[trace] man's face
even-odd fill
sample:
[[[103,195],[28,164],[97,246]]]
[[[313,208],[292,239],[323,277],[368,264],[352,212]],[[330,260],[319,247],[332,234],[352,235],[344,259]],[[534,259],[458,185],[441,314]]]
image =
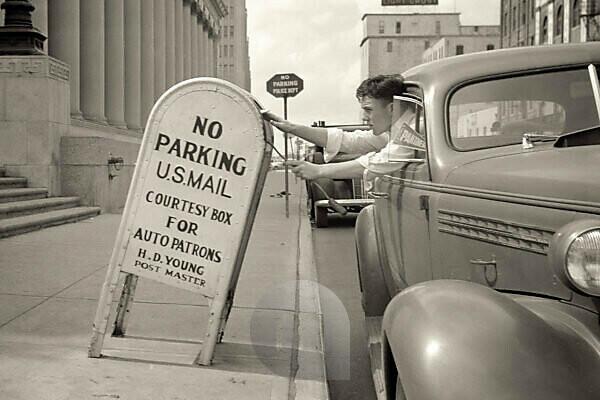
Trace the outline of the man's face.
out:
[[[371,128],[374,135],[379,135],[390,130],[392,121],[392,103],[389,103],[382,99],[376,99],[368,96],[364,96],[359,100],[362,110],[362,118]]]

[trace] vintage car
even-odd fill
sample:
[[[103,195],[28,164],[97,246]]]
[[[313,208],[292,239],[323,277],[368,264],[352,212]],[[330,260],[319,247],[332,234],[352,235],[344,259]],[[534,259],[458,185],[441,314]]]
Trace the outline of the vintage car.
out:
[[[376,202],[361,212],[355,228],[361,290],[368,331],[373,374],[378,399],[440,400],[451,399],[600,399],[600,89],[597,69],[600,64],[600,42],[506,49],[453,57],[415,67],[405,72],[407,94],[394,99],[392,141],[415,148],[415,159],[399,160],[397,172],[377,178],[370,194]]]
[[[368,198],[364,189],[363,180],[359,178],[351,179],[337,179],[322,178],[315,180],[310,180],[306,181],[307,194],[307,207],[309,211],[311,219],[318,228],[327,227],[329,214],[335,213],[344,215],[349,212],[356,213],[360,212],[364,207],[373,203],[373,200]],[[368,125],[329,125],[322,121],[318,121],[311,125],[326,128],[335,127],[346,131],[363,130],[369,129]],[[325,161],[322,147],[314,146],[306,157],[306,160],[318,164],[323,164]],[[342,162],[354,159],[360,156],[359,154],[348,154],[340,153],[328,162]]]

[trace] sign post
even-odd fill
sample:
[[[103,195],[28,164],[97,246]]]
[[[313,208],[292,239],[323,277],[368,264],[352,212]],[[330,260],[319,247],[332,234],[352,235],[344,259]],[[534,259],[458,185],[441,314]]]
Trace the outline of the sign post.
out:
[[[266,86],[268,92],[274,96],[283,98],[284,112],[284,119],[287,119],[287,101],[288,97],[294,97],[303,90],[303,80],[293,73],[289,73],[285,74],[277,74],[267,81]],[[287,161],[284,166],[285,194],[285,205],[286,217],[289,217],[289,193],[288,170]],[[284,132],[284,152],[285,162],[288,158],[288,133]]]
[[[222,336],[269,165],[272,139],[271,126],[264,122],[258,106],[248,93],[225,81],[211,78],[196,78],[179,83],[164,93],[153,107],[146,126],[127,200],[97,309],[89,351],[89,357],[100,357],[110,318],[111,307],[121,273],[126,274],[112,329],[112,336],[124,336],[139,276],[195,292],[209,299],[209,316],[201,351],[196,357],[195,364],[211,365],[215,346]]]

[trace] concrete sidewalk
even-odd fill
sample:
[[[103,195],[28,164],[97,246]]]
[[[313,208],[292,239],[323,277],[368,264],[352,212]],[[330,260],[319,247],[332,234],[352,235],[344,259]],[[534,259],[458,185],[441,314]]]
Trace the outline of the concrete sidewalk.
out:
[[[0,400],[127,399],[327,399],[328,395],[324,364],[321,315],[317,286],[302,281],[316,281],[310,227],[306,214],[303,182],[290,179],[290,218],[285,217],[285,198],[275,195],[283,190],[284,172],[274,171],[269,173],[250,240],[223,343],[217,346],[212,367],[196,367],[191,364],[200,348],[208,314],[207,302],[202,296],[140,278],[126,338],[106,338],[102,359],[89,359],[87,352],[92,330],[92,323],[121,216],[108,214],[84,221],[0,240]]]

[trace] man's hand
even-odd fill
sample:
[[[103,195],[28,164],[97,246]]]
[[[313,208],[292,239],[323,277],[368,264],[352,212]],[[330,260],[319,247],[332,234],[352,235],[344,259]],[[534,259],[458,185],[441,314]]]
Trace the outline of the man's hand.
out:
[[[279,116],[268,110],[262,110],[261,113],[264,119],[271,123],[274,126],[283,132],[292,133],[296,126],[297,125],[293,124]]]
[[[296,160],[289,160],[286,162],[288,166],[292,167],[292,171],[298,178],[309,180],[313,180],[321,177],[320,174],[322,165],[314,164],[309,162]]]

